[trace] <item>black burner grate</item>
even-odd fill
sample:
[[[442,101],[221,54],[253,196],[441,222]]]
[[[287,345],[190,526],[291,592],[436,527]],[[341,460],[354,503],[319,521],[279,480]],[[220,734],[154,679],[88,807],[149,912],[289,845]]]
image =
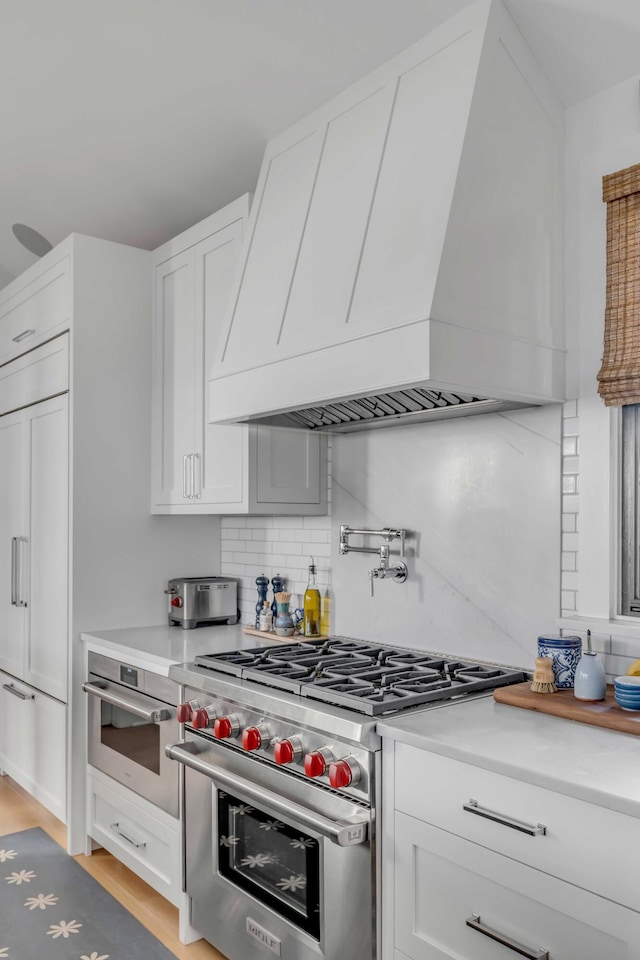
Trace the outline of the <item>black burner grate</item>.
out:
[[[415,652],[339,638],[257,648],[196,657],[196,664],[217,671],[231,674],[246,680],[264,684],[373,716],[384,714],[423,704],[456,698],[525,680],[523,672],[483,664],[451,659],[429,653]]]

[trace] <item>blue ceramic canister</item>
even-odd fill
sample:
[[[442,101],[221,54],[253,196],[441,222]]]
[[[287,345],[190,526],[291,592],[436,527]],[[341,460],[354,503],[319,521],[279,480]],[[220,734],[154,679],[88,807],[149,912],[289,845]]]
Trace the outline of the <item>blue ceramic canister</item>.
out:
[[[555,682],[558,689],[570,689],[574,687],[576,668],[581,657],[582,647],[581,638],[576,636],[538,636],[538,656],[550,658],[552,662]]]

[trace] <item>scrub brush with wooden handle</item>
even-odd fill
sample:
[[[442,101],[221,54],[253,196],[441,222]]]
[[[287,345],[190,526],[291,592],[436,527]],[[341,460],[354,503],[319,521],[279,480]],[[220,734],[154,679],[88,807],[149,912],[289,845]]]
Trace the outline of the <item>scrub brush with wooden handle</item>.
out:
[[[557,688],[554,679],[552,659],[546,657],[537,657],[535,661],[536,667],[531,685],[531,691],[535,693],[555,693]]]

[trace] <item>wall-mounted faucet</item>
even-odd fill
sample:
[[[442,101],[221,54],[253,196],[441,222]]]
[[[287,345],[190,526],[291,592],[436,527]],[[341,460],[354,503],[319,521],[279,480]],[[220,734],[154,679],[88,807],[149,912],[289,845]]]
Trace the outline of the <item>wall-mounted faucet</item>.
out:
[[[339,551],[342,555],[351,552],[373,554],[378,554],[380,562],[379,566],[368,571],[370,586],[370,596],[374,597],[374,580],[379,579],[390,579],[394,582],[401,583],[407,579],[408,573],[407,565],[404,560],[405,550],[406,531],[402,529],[384,528],[379,530],[351,528],[343,523],[340,528],[340,540]],[[348,542],[351,535],[376,536],[382,537],[386,541],[378,547],[355,547]],[[400,540],[400,559],[393,563],[390,562],[390,543],[396,539]]]

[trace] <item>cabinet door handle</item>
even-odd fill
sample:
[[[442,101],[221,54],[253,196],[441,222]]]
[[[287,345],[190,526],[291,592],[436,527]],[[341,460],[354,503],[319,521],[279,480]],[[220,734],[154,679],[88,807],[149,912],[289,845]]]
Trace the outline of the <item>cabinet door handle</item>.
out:
[[[110,823],[110,829],[119,836],[133,846],[138,849],[146,847],[146,841],[136,841],[125,833],[120,827],[119,822]]]
[[[200,499],[202,490],[201,461],[199,452],[192,455],[193,459],[193,469],[194,481],[192,489],[194,492],[195,499]]]
[[[20,543],[27,543],[28,538],[24,537],[11,537],[11,605],[18,607],[27,607],[27,601],[20,596],[22,583],[21,568],[25,565],[20,563]]]
[[[21,559],[22,548],[21,545],[24,545],[25,554],[28,550],[28,538],[24,536],[18,538],[18,595],[17,606],[26,608],[28,605],[27,599],[23,594],[22,574],[26,567],[28,562],[28,554],[26,560]]]
[[[11,537],[11,605],[17,606],[17,545],[18,537]]]
[[[183,497],[188,500],[189,496],[187,490],[187,479],[188,463],[189,455],[185,455],[183,458]]]
[[[467,803],[463,804],[463,810],[484,818],[501,824],[531,836],[542,836],[546,835],[546,826],[540,823],[532,825],[514,818],[496,812],[480,806],[476,800],[470,799]]]
[[[21,700],[26,701],[35,699],[35,694],[27,694],[19,690],[12,685],[14,684],[3,684],[2,688],[8,692]]]
[[[18,343],[32,335],[37,331],[34,329],[26,329],[17,335],[12,338],[12,342]]]
[[[487,937],[507,947],[516,953],[531,960],[549,960],[549,952],[541,948],[530,948],[510,938],[496,930],[482,923],[480,915],[474,914],[466,920],[466,925]]]

